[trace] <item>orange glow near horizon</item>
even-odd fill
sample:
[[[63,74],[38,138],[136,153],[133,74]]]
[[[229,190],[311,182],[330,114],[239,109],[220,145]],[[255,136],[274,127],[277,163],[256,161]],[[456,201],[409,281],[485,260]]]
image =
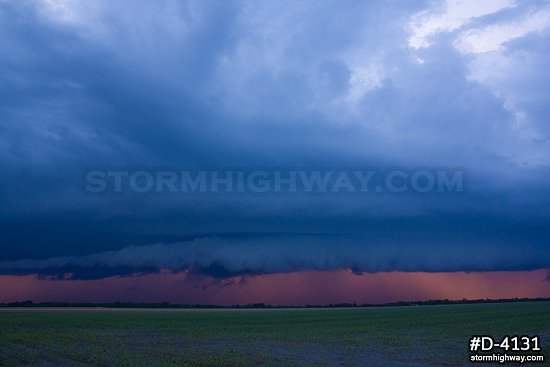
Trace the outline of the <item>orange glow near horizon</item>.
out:
[[[83,302],[165,302],[188,304],[212,304],[227,305],[261,303],[276,305],[296,305],[342,303],[383,303],[401,301],[415,301],[437,299],[449,299],[453,300],[490,298],[494,299],[550,297],[550,284],[546,269],[532,271],[470,272],[425,273],[388,272],[355,274],[349,270],[329,271],[306,271],[290,273],[234,277],[221,280],[185,272],[174,273],[166,271],[156,274],[140,275],[125,277],[113,277],[97,280],[55,280],[40,278],[35,275],[17,276],[0,276],[0,302],[31,300],[35,302],[52,301]]]

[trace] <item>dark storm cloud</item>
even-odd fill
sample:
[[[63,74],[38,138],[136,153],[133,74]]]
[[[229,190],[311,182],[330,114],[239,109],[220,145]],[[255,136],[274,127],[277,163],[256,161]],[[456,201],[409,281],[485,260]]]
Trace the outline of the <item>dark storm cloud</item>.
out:
[[[454,239],[443,234],[426,236],[411,231],[407,237],[392,238],[391,242],[369,235],[302,235],[252,236],[246,239],[201,238],[188,242],[125,247],[119,250],[102,252],[81,256],[54,257],[43,260],[21,260],[0,262],[0,271],[9,274],[34,273],[45,274],[64,279],[91,279],[113,275],[128,275],[169,270],[177,271],[187,270],[219,278],[237,275],[251,275],[311,270],[335,270],[349,267],[356,273],[400,270],[405,271],[484,271],[504,268],[508,270],[531,270],[546,267],[550,259],[547,251],[541,253],[541,243],[523,244],[519,238],[508,237],[500,240],[489,238]],[[514,251],[518,246],[522,246],[521,255]],[[469,260],[463,259],[466,253]]]
[[[548,267],[550,204],[549,146],[547,117],[550,95],[546,76],[548,28],[508,39],[503,50],[468,54],[455,45],[468,31],[477,32],[548,10],[537,3],[498,10],[446,31],[432,30],[430,47],[413,48],[408,44],[413,20],[439,18],[444,7],[418,2],[404,6],[382,1],[360,4],[349,2],[311,4],[291,2],[142,2],[140,7],[124,2],[75,3],[59,1],[42,3],[0,2],[0,198],[0,271],[7,273],[37,272],[47,274],[71,273],[86,278],[170,269],[192,269],[222,276],[237,273],[262,273],[312,269],[354,268],[358,271],[399,270],[497,270]],[[468,190],[464,195],[348,196],[224,196],[90,195],[82,192],[82,178],[88,168],[111,167],[324,167],[331,166],[407,167],[432,166],[465,167],[468,173]]]

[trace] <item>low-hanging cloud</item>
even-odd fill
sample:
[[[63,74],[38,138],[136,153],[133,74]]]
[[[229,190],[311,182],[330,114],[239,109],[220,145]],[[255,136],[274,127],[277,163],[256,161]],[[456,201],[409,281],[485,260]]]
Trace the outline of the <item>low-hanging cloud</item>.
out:
[[[408,243],[381,243],[362,236],[341,236],[287,235],[285,236],[257,237],[245,239],[201,238],[181,243],[161,243],[139,246],[130,246],[114,251],[100,252],[82,256],[70,256],[54,257],[42,260],[32,259],[0,262],[0,272],[16,274],[28,274],[53,275],[66,279],[99,278],[107,276],[141,274],[164,270],[197,272],[220,278],[238,275],[249,275],[292,272],[307,270],[328,270],[351,269],[355,272],[406,271],[426,271],[430,272],[459,271],[528,270],[543,268],[549,264],[550,255],[540,254],[537,248],[524,248],[521,256],[510,251],[510,245],[502,244],[425,243],[412,241]],[[434,247],[439,247],[440,251],[434,251]]]

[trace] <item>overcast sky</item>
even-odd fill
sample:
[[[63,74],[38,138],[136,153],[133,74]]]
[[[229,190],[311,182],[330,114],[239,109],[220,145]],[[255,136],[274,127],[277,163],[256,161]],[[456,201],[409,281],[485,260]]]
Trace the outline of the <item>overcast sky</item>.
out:
[[[261,274],[310,270],[352,269],[356,272],[395,271],[526,270],[550,268],[550,17],[549,1],[490,0],[482,1],[160,1],[0,1],[0,274],[69,274],[76,279],[98,278],[110,275],[190,269],[221,278],[235,274]],[[467,172],[468,186],[463,194],[351,195],[183,195],[93,194],[82,192],[84,174],[92,168],[210,167],[376,167],[384,170],[393,167],[459,167]]]

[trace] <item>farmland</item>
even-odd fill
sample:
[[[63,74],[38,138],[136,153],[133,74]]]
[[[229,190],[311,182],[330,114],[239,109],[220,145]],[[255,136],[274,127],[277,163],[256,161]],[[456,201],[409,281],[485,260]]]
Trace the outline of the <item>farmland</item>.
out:
[[[219,310],[133,309],[0,309],[0,366],[292,366],[409,366],[472,365],[468,361],[468,340],[474,333],[499,337],[506,335],[541,335],[544,355],[550,357],[550,302],[475,304],[408,307],[317,309]]]

